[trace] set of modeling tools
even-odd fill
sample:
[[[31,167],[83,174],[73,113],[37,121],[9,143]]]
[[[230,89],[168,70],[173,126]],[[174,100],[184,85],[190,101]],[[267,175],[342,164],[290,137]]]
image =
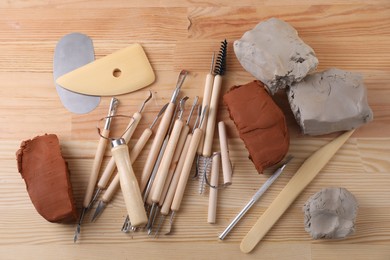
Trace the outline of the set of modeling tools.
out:
[[[211,154],[218,108],[218,102],[222,84],[222,77],[225,71],[227,44],[226,40],[221,43],[221,48],[217,58],[213,57],[210,73],[207,76],[202,105],[198,104],[200,98],[194,97],[188,116],[184,116],[186,102],[190,98],[186,96],[179,98],[181,89],[187,74],[186,70],[181,71],[169,102],[163,106],[149,127],[146,128],[134,146],[129,149],[128,144],[140,121],[146,104],[152,97],[152,92],[141,105],[140,109],[130,117],[130,122],[120,137],[114,138],[109,135],[111,123],[117,117],[116,110],[119,101],[115,98],[112,99],[107,117],[104,118],[105,124],[101,131],[99,130],[100,139],[88,185],[83,206],[83,210],[76,228],[74,242],[78,239],[86,212],[93,207],[96,201],[99,201],[92,218],[94,222],[102,213],[120,187],[128,213],[122,228],[123,232],[145,230],[150,234],[154,233],[156,237],[168,215],[169,217],[169,226],[167,234],[171,233],[174,217],[180,208],[195,158],[198,154],[197,171],[206,184],[212,188],[210,192],[210,201],[208,222],[215,223],[218,181],[219,175],[219,165],[222,161],[225,184],[230,184],[232,171],[229,159],[225,126],[223,122],[218,123],[221,152]],[[159,119],[159,123],[152,142],[142,171],[139,175],[138,182],[132,166],[152,135],[153,130]],[[98,180],[104,152],[109,140],[112,147],[111,152],[112,156]],[[207,177],[210,173],[206,171],[208,164],[212,164],[210,182]],[[197,115],[191,128],[191,119]],[[200,168],[205,171],[200,174]],[[158,215],[160,218],[157,224]]]

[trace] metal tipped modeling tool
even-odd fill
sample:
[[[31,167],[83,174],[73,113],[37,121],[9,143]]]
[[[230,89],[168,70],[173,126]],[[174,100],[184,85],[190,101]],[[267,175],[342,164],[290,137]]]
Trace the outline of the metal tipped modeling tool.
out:
[[[238,214],[222,233],[220,234],[219,239],[223,240],[234,227],[241,219],[246,213],[260,198],[264,193],[281,174],[289,162],[293,157],[292,156],[288,156],[282,164],[275,172],[272,176],[267,179],[267,180],[259,189],[254,195],[251,199]]]
[[[186,186],[191,170],[195,157],[202,133],[201,127],[203,123],[203,118],[201,118],[198,127],[194,129],[187,153],[185,159],[184,163],[174,196],[171,206],[171,220],[173,220],[174,215],[180,208],[181,204],[184,194]],[[170,232],[172,227],[172,221],[170,222]],[[207,110],[207,107],[203,108]]]
[[[163,113],[164,113],[168,103],[162,107],[162,108],[156,116],[152,123],[149,127],[145,129],[141,136],[133,147],[130,152],[130,159],[133,164],[137,158],[151,136],[153,128]],[[95,221],[98,216],[102,213],[106,206],[111,200],[113,196],[117,191],[120,185],[119,180],[119,175],[116,175],[112,181],[103,195],[102,199],[100,200],[91,220]]]
[[[92,207],[99,195],[101,191],[105,189],[106,188],[109,181],[116,168],[115,160],[111,156],[110,160],[102,174],[97,185],[97,189],[94,196],[89,205],[88,208],[92,208]],[[124,139],[128,144],[139,123],[142,117],[142,113],[145,106],[147,102],[151,100],[152,96],[152,92],[150,90],[149,92],[149,96],[145,99],[141,105],[140,109],[136,112],[133,115],[127,127],[128,129],[124,135],[123,136]]]
[[[141,192],[144,191],[152,172],[155,163],[161,147],[165,136],[167,132],[172,116],[175,109],[175,103],[178,95],[180,91],[182,85],[187,74],[188,71],[182,70],[178,78],[177,82],[176,87],[172,95],[170,102],[162,119],[159,126],[152,144],[150,152],[146,160],[145,165],[142,172],[140,183]]]
[[[95,187],[103,157],[107,143],[108,138],[110,130],[111,122],[112,117],[115,115],[117,107],[119,102],[117,98],[112,98],[110,103],[108,115],[102,132],[99,141],[93,164],[92,169],[87,188],[83,203],[83,207],[76,229],[74,237],[74,242],[76,242],[80,233],[81,229],[81,225],[86,212],[89,208],[90,203],[92,199],[94,188]]]
[[[157,228],[155,233],[155,237],[157,237],[165,218],[169,213],[172,203],[176,190],[179,179],[181,174],[191,141],[193,131],[198,127],[198,123],[201,117],[201,106],[198,106],[198,110],[197,117],[192,130],[191,133],[187,134],[185,142],[181,152],[179,160],[175,169],[169,186],[164,200],[162,204],[159,204],[161,209],[160,212],[160,220]],[[190,114],[187,124],[191,116],[193,110],[192,108]],[[194,102],[193,108],[195,107],[196,103]]]
[[[180,100],[179,107],[179,112],[178,119],[175,120],[171,134],[170,134],[166,149],[165,150],[154,181],[150,192],[152,207],[151,213],[153,217],[152,220],[150,217],[147,227],[149,235],[150,234],[154,221],[158,211],[158,203],[160,202],[162,193],[168,174],[169,170],[179,139],[180,135],[185,123],[182,118],[184,111],[186,101],[189,97],[184,97]],[[153,210],[157,210],[154,213]]]
[[[172,130],[174,122],[174,120],[170,120],[168,130],[161,146],[158,156],[156,160],[150,177],[147,184],[145,191],[144,190],[143,201],[145,202],[145,206],[146,212],[149,212],[149,218],[147,219],[151,219],[150,205],[146,203],[148,196],[150,192],[158,169],[162,159],[163,155],[168,143],[169,136]],[[122,231],[126,233],[130,230],[134,230],[134,228],[129,221],[129,220],[128,216],[127,216],[123,225],[123,227],[127,227],[127,229],[122,227]],[[175,110],[171,119],[174,119],[176,116],[179,106],[178,105],[175,109]],[[170,104],[169,102],[168,105]]]
[[[203,147],[202,154],[198,161],[198,169],[201,176],[199,176],[201,181],[200,188],[200,193],[203,193],[205,176],[210,173],[211,167],[205,168],[206,164],[211,166],[211,162],[205,163],[211,160],[212,150],[212,146],[215,128],[218,108],[218,103],[221,90],[222,86],[222,77],[226,70],[227,41],[225,39],[221,44],[220,51],[217,58],[214,70],[215,75],[213,84],[211,97],[206,127]],[[201,170],[201,166],[203,166],[203,170]]]

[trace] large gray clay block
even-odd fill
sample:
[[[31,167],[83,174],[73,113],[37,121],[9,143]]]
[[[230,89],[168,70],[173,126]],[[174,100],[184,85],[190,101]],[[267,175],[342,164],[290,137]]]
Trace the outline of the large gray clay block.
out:
[[[313,49],[302,41],[299,37],[297,32],[292,26],[285,22],[276,18],[272,18],[260,23],[252,30],[245,32],[241,39],[234,41],[234,51],[239,61],[244,68],[256,78],[264,83],[272,95],[279,89],[283,89],[287,86],[300,81],[309,73],[316,69],[318,61]]]
[[[330,69],[325,71],[316,73],[309,75],[300,82],[292,85],[288,91],[288,97],[292,111],[304,134],[315,135],[320,135],[345,130],[350,130],[358,127],[372,120],[374,115],[367,102],[366,89],[363,82],[362,75],[337,69]]]

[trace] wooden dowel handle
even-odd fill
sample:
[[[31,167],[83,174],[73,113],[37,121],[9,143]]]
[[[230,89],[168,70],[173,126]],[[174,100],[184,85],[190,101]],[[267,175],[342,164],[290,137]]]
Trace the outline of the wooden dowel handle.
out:
[[[208,214],[208,218],[207,219],[208,223],[215,223],[216,221],[217,200],[218,189],[210,187],[209,196]],[[219,173],[219,169],[220,159],[221,157],[219,153],[217,153],[213,155],[211,172],[210,185],[217,187],[218,185]]]
[[[179,161],[175,170],[164,201],[160,212],[163,215],[168,215],[170,210],[171,206],[176,190],[178,183],[184,164],[187,155],[191,140],[192,136],[192,132],[191,134],[187,135],[185,143],[181,153]]]
[[[133,115],[133,117],[130,121],[126,129],[128,130],[123,134],[123,139],[125,139],[126,143],[130,143],[129,142],[137,127],[142,117],[142,116],[139,112],[135,112]]]
[[[192,137],[183,167],[177,187],[173,201],[171,206],[171,210],[175,212],[179,210],[186,186],[191,170],[192,166],[200,140],[202,132],[202,130],[198,128],[194,130],[194,132]]]
[[[162,206],[168,191],[170,185],[176,168],[186,140],[189,132],[189,127],[188,125],[184,125],[182,130],[172,159],[168,172],[167,178],[164,185],[160,198],[159,205]]]
[[[98,178],[99,172],[103,158],[107,144],[108,140],[102,137],[100,137],[99,141],[95,155],[92,167],[92,170],[90,175],[86,192],[83,203],[83,207],[86,208],[88,207],[93,195],[96,183]],[[101,134],[101,135],[107,138],[109,134],[109,130],[105,129],[104,128]]]
[[[144,166],[141,177],[140,184],[141,192],[145,189],[151,174],[158,155],[163,141],[167,132],[173,113],[175,109],[175,104],[169,103],[165,111],[158,128],[155,136],[149,153]]]
[[[222,168],[223,176],[225,185],[233,183],[232,182],[232,170],[230,162],[228,146],[227,142],[226,127],[223,121],[218,122],[219,137],[221,154]]]
[[[119,177],[120,181],[120,186],[122,191],[126,206],[129,217],[132,225],[136,227],[143,226],[147,223],[148,219],[144,208],[144,204],[142,198],[138,183],[133,170],[131,163],[127,145],[122,145],[114,146],[111,151],[115,160],[118,170]]]
[[[130,152],[130,157],[133,163],[136,159],[145,146],[152,134],[152,130],[150,128],[146,128],[136,143],[132,148]]]
[[[106,203],[107,203],[111,200],[113,196],[117,191],[120,186],[120,183],[119,176],[117,173],[115,176],[108,187],[104,193],[102,197],[102,201]]]
[[[160,200],[161,196],[167,177],[169,169],[180,135],[182,129],[184,125],[184,123],[181,119],[177,119],[174,124],[169,140],[160,165],[157,172],[156,178],[154,181],[153,185],[155,188],[152,194],[152,202],[157,204]]]
[[[143,149],[152,132],[149,127],[148,129],[147,127],[139,139],[130,152],[130,159],[132,164],[133,164],[139,155],[141,150]],[[119,176],[117,173],[104,193],[101,199],[105,202],[109,202],[120,186]],[[115,161],[113,157],[111,159],[115,165]]]
[[[218,75],[216,75],[214,79],[214,81],[210,103],[208,116],[207,121],[207,125],[205,135],[204,145],[203,148],[202,155],[206,157],[210,157],[212,152],[212,148],[214,133],[215,129],[218,106],[219,96],[222,84],[222,76]]]
[[[214,79],[214,75],[211,74],[211,73],[207,73],[205,84],[203,97],[202,104],[202,108],[209,107],[211,98],[213,85]],[[198,148],[197,152],[198,154],[202,154],[203,148],[204,139],[204,135],[202,133],[202,135]],[[202,114],[203,119],[205,123],[201,126],[201,130],[205,131],[206,127],[206,124],[208,116],[208,109],[207,111],[206,109],[204,117]]]
[[[337,151],[348,139],[355,130],[351,130],[334,139],[334,140],[322,147],[314,153],[305,161],[283,189],[263,214],[244,238],[241,243],[240,248],[243,253],[248,253],[254,249],[254,248],[271,228],[277,221],[303,190],[315,177]]]
[[[99,180],[98,185],[98,187],[102,189],[106,188],[107,185],[116,167],[115,161],[113,157],[111,157]],[[125,139],[126,143],[129,143],[130,140],[142,117],[142,116],[139,112],[135,112],[133,116],[128,125],[127,128],[129,128],[123,136],[124,140]]]

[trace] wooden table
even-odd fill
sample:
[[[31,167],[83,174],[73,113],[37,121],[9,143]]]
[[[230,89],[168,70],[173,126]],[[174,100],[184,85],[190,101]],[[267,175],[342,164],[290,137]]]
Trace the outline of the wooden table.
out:
[[[0,120],[0,259],[151,259],[155,258],[286,259],[389,259],[390,255],[390,20],[390,6],[388,0],[363,1],[331,0],[308,1],[304,0],[258,1],[247,0],[233,1],[184,1],[174,0],[122,1],[38,1],[0,1]],[[100,58],[137,41],[143,45],[157,76],[156,82],[146,89],[118,97],[121,103],[120,114],[132,114],[137,110],[150,88],[155,95],[147,107],[132,144],[150,123],[160,108],[169,98],[181,69],[188,69],[190,73],[184,84],[182,93],[192,98],[196,95],[202,96],[205,76],[209,69],[212,52],[219,49],[220,41],[226,38],[229,42],[226,77],[223,86],[223,93],[231,86],[250,82],[254,78],[242,68],[234,55],[231,43],[259,22],[270,17],[282,18],[296,28],[304,41],[313,47],[320,61],[318,71],[333,67],[363,73],[368,91],[368,101],[374,113],[375,120],[360,128],[292,205],[251,254],[245,255],[239,251],[240,241],[296,171],[305,158],[336,135],[310,137],[301,135],[282,94],[274,97],[286,113],[291,136],[290,153],[296,157],[280,177],[223,242],[217,240],[218,235],[241,209],[270,174],[271,170],[259,176],[247,156],[247,152],[221,102],[218,119],[227,122],[230,152],[234,170],[233,185],[219,192],[217,224],[206,223],[208,198],[198,194],[198,181],[189,181],[181,211],[176,216],[174,234],[155,239],[140,231],[129,236],[120,232],[125,212],[122,195],[118,194],[96,223],[90,223],[87,216],[79,243],[73,244],[74,225],[53,224],[45,221],[35,210],[27,194],[24,182],[17,170],[15,156],[21,141],[46,133],[54,133],[59,136],[63,154],[69,165],[77,206],[81,205],[98,139],[95,127],[98,120],[106,114],[110,98],[105,96],[96,110],[86,115],[74,115],[63,108],[53,84],[52,65],[54,48],[59,38],[71,32],[83,32],[94,40],[96,58]],[[312,240],[304,230],[302,206],[309,197],[323,187],[345,187],[355,195],[360,205],[355,234],[344,240],[336,241]],[[136,172],[141,172],[149,147],[150,143],[134,165]],[[126,123],[114,125],[114,132],[118,133]],[[215,137],[215,149],[219,148]]]

